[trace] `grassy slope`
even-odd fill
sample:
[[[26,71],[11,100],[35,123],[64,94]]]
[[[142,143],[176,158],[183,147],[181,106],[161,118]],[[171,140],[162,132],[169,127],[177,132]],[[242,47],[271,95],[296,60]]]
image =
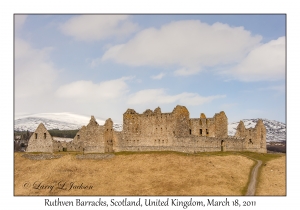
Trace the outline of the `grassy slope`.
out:
[[[264,153],[246,152],[236,152],[236,154],[244,156],[254,160],[261,160],[262,162],[262,167],[260,167],[258,171],[257,182],[257,187],[259,186],[261,182],[265,182],[268,177],[264,176],[262,178],[262,169],[264,165],[266,165],[267,162],[274,160],[283,156],[285,156],[285,154],[275,153]],[[247,186],[246,184],[242,191],[242,195],[245,195],[247,191],[250,180],[251,172],[250,174],[249,172]],[[251,170],[252,170],[256,164],[256,162],[252,165]],[[262,192],[265,192],[263,191],[265,190],[261,189]],[[285,168],[284,169],[285,171]]]
[[[283,155],[278,158],[269,161],[264,164],[263,165],[261,169],[261,174],[259,182],[257,188],[256,195],[278,195],[285,196],[286,194],[286,157],[287,156]]]
[[[173,152],[145,152],[141,153],[124,152],[116,154],[115,158],[103,160],[76,160],[75,153],[66,155],[59,159],[35,161],[26,159],[22,157],[22,153],[15,153],[15,195],[242,195],[247,184],[251,168],[254,164],[254,161],[235,153],[224,152],[188,154]],[[93,190],[61,190],[56,188],[59,181],[67,182],[66,187],[72,181],[78,184],[93,185]],[[43,182],[42,185],[54,185],[53,190],[45,189],[33,189],[32,186],[35,181]],[[242,153],[247,155],[262,159],[272,159],[269,154],[261,155],[254,153]],[[29,188],[23,187],[25,182],[32,183]]]

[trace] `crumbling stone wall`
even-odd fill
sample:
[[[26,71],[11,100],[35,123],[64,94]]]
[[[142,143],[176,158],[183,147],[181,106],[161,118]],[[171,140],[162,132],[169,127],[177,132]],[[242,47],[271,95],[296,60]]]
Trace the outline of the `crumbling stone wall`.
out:
[[[45,127],[41,122],[33,134],[30,138],[28,144],[28,148],[27,146],[26,152],[52,152],[53,150],[53,144],[52,137]]]
[[[223,137],[223,138],[227,137],[228,129],[228,121],[226,116],[224,112],[223,111],[215,114],[213,118],[206,118],[205,114],[201,112],[200,118],[194,118],[190,119],[190,130],[191,128],[190,134],[199,136],[214,137]]]
[[[201,113],[200,118],[194,118],[190,119],[190,134],[200,136],[212,137],[216,137],[215,133],[216,127],[215,121],[215,117],[211,118],[206,118],[205,114],[203,113]]]
[[[228,120],[224,111],[215,114],[213,118],[206,118],[205,114],[201,113],[200,118],[194,118],[190,119],[188,110],[183,106],[176,106],[171,113],[161,113],[161,109],[158,107],[153,111],[148,109],[141,114],[132,109],[128,109],[123,116],[123,131],[116,134],[116,145],[114,145],[114,151],[161,151],[165,150],[174,151],[187,151],[191,152],[212,151],[241,151],[245,150],[252,151],[266,152],[265,139],[261,137],[259,147],[257,141],[253,141],[253,145],[246,145],[245,141],[246,137],[246,133],[241,134],[244,127],[240,126],[235,137],[228,137]],[[255,136],[259,135],[264,136],[262,126],[261,130],[262,134],[255,134]],[[264,124],[258,123],[260,127]]]
[[[260,148],[264,151],[266,152],[266,137],[267,133],[266,128],[262,120],[260,118],[257,123],[255,127],[256,131],[256,141],[255,143],[260,145]]]
[[[215,135],[216,137],[220,137],[224,138],[228,136],[228,120],[226,115],[224,111],[220,111],[222,112],[215,114],[214,118],[215,124]]]
[[[190,119],[188,110],[183,106],[177,105],[171,113],[162,113],[159,107],[153,111],[148,109],[141,114],[132,109],[128,109],[123,115],[123,131],[117,132],[113,130],[113,121],[109,118],[101,127],[92,116],[88,125],[81,128],[71,142],[62,142],[52,141],[52,138],[44,126],[39,126],[36,131],[39,137],[43,135],[47,131],[48,140],[32,140],[28,151],[49,151],[81,151],[85,153],[101,153],[125,151],[170,151],[193,152],[224,151],[245,151],[266,152],[266,130],[263,123],[260,119],[254,128],[246,129],[242,121],[238,125],[235,137],[228,137],[228,122],[226,114],[222,111],[216,114],[211,118],[206,118],[205,114],[201,113],[200,118],[194,118]]]
[[[240,121],[239,126],[238,124],[237,130],[235,136],[237,138],[242,138],[243,140],[243,147],[245,151],[261,152],[265,153],[267,152],[266,145],[266,129],[261,119],[259,119],[255,127],[253,128],[245,128],[243,121]]]
[[[78,132],[75,136],[73,142],[69,145],[68,149],[72,150],[71,149],[72,145],[74,149],[74,151],[82,151],[86,153],[104,153],[105,151],[105,145],[104,140],[105,142],[104,135],[104,126],[100,126],[97,122],[94,116],[91,116],[90,122],[87,126],[83,126]]]
[[[154,145],[137,145],[131,144],[119,146],[114,147],[116,151],[174,151],[194,153],[195,152],[202,152],[225,151],[243,151],[243,139],[231,138],[219,138],[213,137],[191,136],[186,137],[182,137],[174,138],[172,144],[166,144],[162,143]]]
[[[162,113],[159,107],[153,111],[148,109],[141,114],[132,109],[128,109],[123,116],[123,130],[121,134],[118,134],[119,138],[119,147],[149,147],[163,145],[172,145],[172,142],[175,136],[176,137],[188,135],[189,131],[189,112],[185,107],[181,106],[176,106],[172,112],[173,113]]]
[[[104,125],[104,142],[105,152],[113,152],[113,144],[115,141],[115,139],[113,133],[113,122],[109,117],[108,121],[107,119]]]

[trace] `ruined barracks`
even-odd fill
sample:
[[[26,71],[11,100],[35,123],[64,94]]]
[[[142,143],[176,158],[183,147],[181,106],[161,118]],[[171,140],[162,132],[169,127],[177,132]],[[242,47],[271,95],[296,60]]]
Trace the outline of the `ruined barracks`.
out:
[[[99,125],[93,116],[87,126],[82,126],[72,141],[57,141],[50,134],[42,123],[38,127],[31,137],[26,152],[48,152],[73,151],[88,153],[105,153],[125,151],[175,151],[192,153],[197,152],[224,151],[248,151],[266,153],[266,129],[262,120],[259,119],[255,127],[246,129],[242,120],[239,124],[235,136],[228,136],[228,120],[226,114],[222,111],[216,114],[211,118],[207,118],[202,112],[199,118],[189,118],[189,112],[185,106],[177,105],[171,113],[162,113],[159,107],[153,111],[148,109],[141,114],[132,109],[128,109],[123,115],[123,131],[115,131],[113,128],[113,122],[110,118],[106,120],[105,125]]]

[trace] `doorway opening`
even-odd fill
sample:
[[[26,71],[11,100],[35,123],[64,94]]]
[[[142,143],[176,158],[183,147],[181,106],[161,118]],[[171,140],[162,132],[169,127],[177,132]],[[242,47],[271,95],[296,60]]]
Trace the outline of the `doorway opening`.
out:
[[[221,142],[221,150],[223,153],[225,145],[224,140],[223,139]]]

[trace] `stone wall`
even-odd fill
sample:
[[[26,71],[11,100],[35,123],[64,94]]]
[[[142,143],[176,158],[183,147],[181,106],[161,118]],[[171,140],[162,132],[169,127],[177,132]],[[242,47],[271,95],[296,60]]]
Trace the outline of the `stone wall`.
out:
[[[228,136],[228,122],[227,117],[224,111],[220,111],[222,112],[215,114],[214,118],[215,120],[215,136],[218,137],[223,137],[223,138]]]
[[[72,150],[71,147],[73,146],[74,150],[73,151],[82,151],[85,153],[104,153],[105,151],[105,139],[104,137],[105,127],[98,124],[94,116],[91,116],[90,122],[89,122],[87,126],[83,126],[78,132],[75,136],[73,141],[69,146],[68,148],[71,152]]]
[[[29,151],[53,152],[58,151],[78,151],[86,153],[104,153],[124,151],[169,151],[192,152],[225,151],[243,151],[266,152],[266,130],[263,123],[260,119],[255,127],[246,129],[242,121],[238,125],[235,137],[228,137],[228,122],[226,114],[222,111],[216,114],[211,118],[206,118],[205,114],[201,113],[200,118],[190,118],[188,110],[183,106],[177,105],[171,113],[162,113],[159,107],[153,111],[148,109],[141,114],[132,109],[128,109],[123,115],[123,131],[117,132],[113,130],[113,121],[109,118],[102,127],[99,125],[93,116],[92,116],[88,125],[81,128],[71,142],[62,142],[52,141],[52,138],[44,126],[40,125],[36,131],[38,139],[34,139],[35,135],[32,135],[32,139],[30,143]],[[46,133],[45,140],[40,138]]]
[[[157,144],[151,145],[138,145],[133,143],[126,145],[119,145],[114,147],[116,152],[121,151],[174,151],[194,153],[195,152],[201,152],[224,151],[243,151],[243,139],[231,138],[220,138],[208,137],[192,136],[184,137],[174,138],[172,144],[164,143]]]
[[[36,130],[30,138],[28,144],[28,148],[27,146],[26,152],[52,152],[53,150],[53,142],[52,137],[45,127],[42,123],[40,123]]]
[[[113,152],[113,144],[115,141],[114,135],[113,132],[113,122],[109,117],[108,121],[107,119],[104,125],[104,139],[103,141],[105,149],[104,152]]]
[[[190,119],[190,124],[191,134],[194,135],[200,136],[215,137],[215,125],[214,118],[206,118],[204,114],[203,113],[201,114],[202,118],[194,118]]]
[[[131,146],[135,145],[146,146],[153,146],[161,144],[171,143],[174,136],[179,134],[175,132],[176,128],[181,129],[177,121],[183,120],[180,117],[180,113],[166,113],[162,113],[159,107],[153,111],[148,109],[143,114],[139,114],[132,109],[128,109],[123,116],[123,131],[117,136],[120,136],[119,141],[120,146]],[[175,115],[179,116],[176,121]],[[186,121],[186,126],[188,126],[188,121]]]
[[[260,118],[254,128],[245,128],[243,121],[240,121],[239,126],[238,124],[237,130],[235,136],[236,138],[240,138],[244,139],[244,145],[243,147],[245,151],[263,152],[265,153],[267,152],[266,145],[266,129],[264,125],[262,120]]]
[[[206,118],[205,114],[201,113],[200,118],[194,118],[190,119],[188,110],[183,106],[176,106],[171,113],[162,113],[159,107],[153,111],[148,108],[142,115],[132,109],[128,109],[123,116],[123,131],[116,134],[116,143],[114,146],[114,151],[162,151],[166,150],[173,151],[199,152],[204,151],[245,151],[266,152],[266,147],[265,128],[261,120],[259,121],[255,129],[247,129],[243,128],[243,124],[239,126],[235,137],[228,137],[228,120],[224,111],[217,113],[211,118]],[[251,145],[247,143],[248,139],[252,139]],[[260,136],[259,142],[257,137]]]

